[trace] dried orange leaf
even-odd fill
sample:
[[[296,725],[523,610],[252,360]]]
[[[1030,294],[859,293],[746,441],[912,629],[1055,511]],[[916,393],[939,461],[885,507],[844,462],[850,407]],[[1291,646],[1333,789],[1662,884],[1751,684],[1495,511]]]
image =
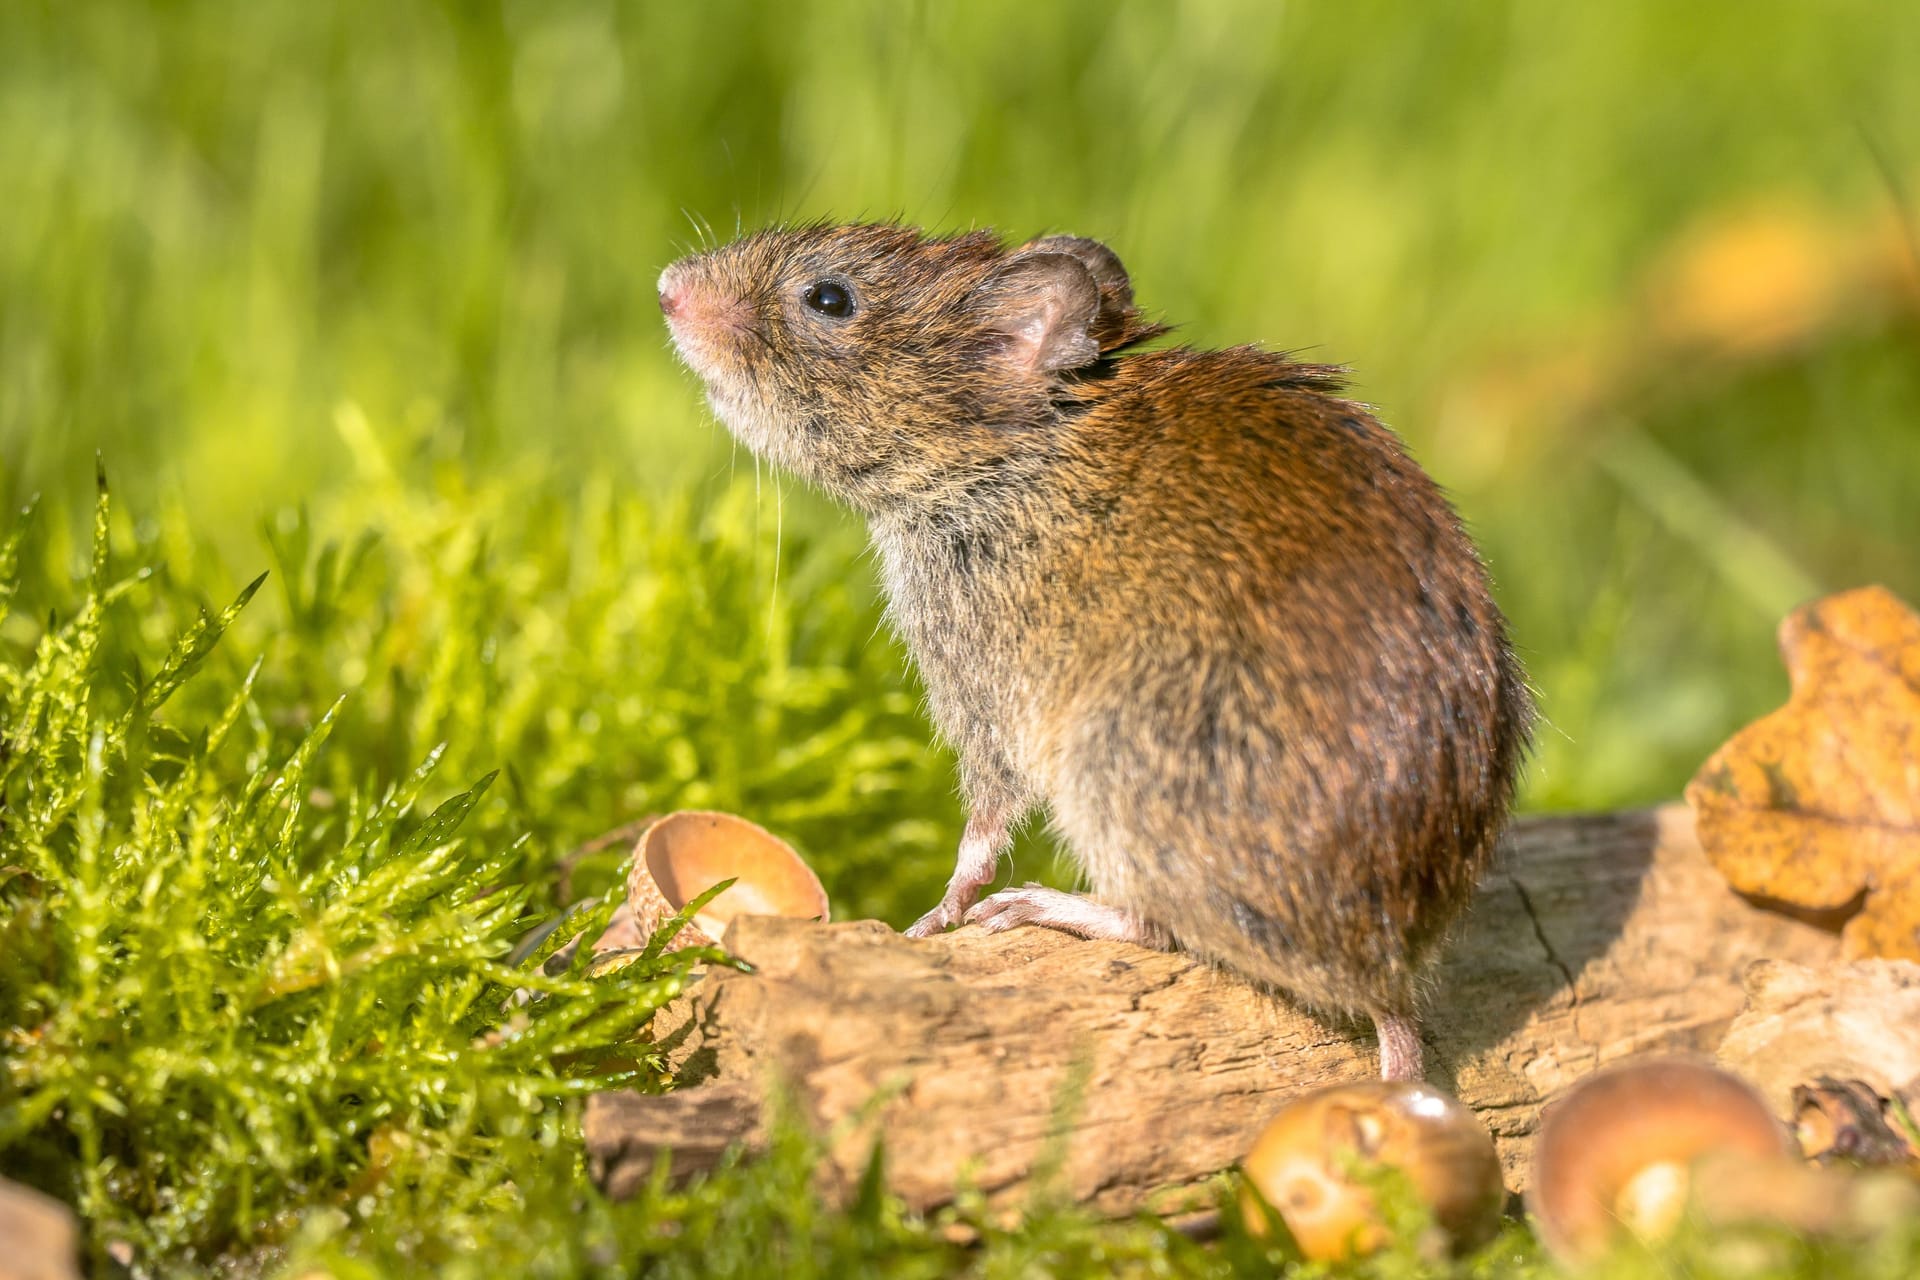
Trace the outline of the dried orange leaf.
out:
[[[1887,590],[1872,586],[1832,596],[1794,612],[1781,624],[1780,640],[1793,688],[1787,705],[1739,732],[1706,762],[1686,790],[1706,853],[1737,890],[1816,910],[1842,908],[1860,897],[1863,904],[1842,930],[1844,955],[1920,958],[1920,619]]]

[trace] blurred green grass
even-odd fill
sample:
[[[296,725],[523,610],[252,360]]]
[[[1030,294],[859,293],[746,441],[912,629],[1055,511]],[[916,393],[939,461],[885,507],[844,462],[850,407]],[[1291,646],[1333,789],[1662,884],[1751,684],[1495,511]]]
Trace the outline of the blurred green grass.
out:
[[[444,466],[478,477],[540,469],[558,492],[603,474],[643,505],[683,492],[705,501],[752,464],[722,439],[668,354],[651,298],[654,275],[707,222],[724,232],[782,216],[901,216],[931,225],[1074,230],[1110,240],[1133,268],[1141,296],[1200,344],[1255,340],[1353,364],[1358,385],[1456,494],[1485,543],[1550,718],[1529,794],[1534,806],[1615,805],[1670,796],[1716,740],[1779,697],[1769,608],[1802,584],[1828,590],[1872,579],[1920,597],[1912,495],[1920,486],[1914,331],[1866,317],[1777,366],[1739,370],[1706,389],[1675,367],[1620,388],[1649,445],[1712,499],[1692,524],[1738,522],[1778,554],[1730,565],[1658,519],[1628,473],[1605,466],[1606,431],[1540,402],[1512,421],[1461,408],[1460,386],[1516,349],[1575,350],[1679,235],[1722,209],[1782,202],[1868,218],[1894,206],[1887,176],[1920,173],[1920,11],[1870,3],[1665,6],[1144,4],[622,4],[588,0],[493,5],[22,3],[0,12],[0,498],[47,490],[55,507],[82,512],[93,452],[103,453],[134,510],[168,499],[191,511],[192,538],[245,576],[264,563],[256,522],[286,504],[352,495],[356,448],[373,438],[411,483]],[[767,476],[759,519],[823,529],[848,519]],[[1799,575],[1750,589],[1783,562]]]

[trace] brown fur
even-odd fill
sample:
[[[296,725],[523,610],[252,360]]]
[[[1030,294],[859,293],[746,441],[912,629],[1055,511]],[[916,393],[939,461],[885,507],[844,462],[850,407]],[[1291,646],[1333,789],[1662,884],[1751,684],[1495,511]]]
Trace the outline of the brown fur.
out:
[[[958,750],[969,805],[1011,820],[1043,803],[1101,899],[1124,908],[1191,949],[1324,1007],[1383,1018],[1413,1011],[1418,975],[1484,869],[1510,803],[1533,712],[1480,560],[1445,498],[1390,432],[1342,394],[1338,371],[1250,348],[1120,353],[1162,330],[1140,318],[1120,263],[1100,244],[1059,236],[1010,250],[985,232],[940,239],[890,225],[765,231],[670,268],[678,339],[729,425],[748,444],[868,515],[895,621],[921,666],[936,722]],[[825,322],[799,300],[811,280],[842,279],[858,298],[851,317]]]

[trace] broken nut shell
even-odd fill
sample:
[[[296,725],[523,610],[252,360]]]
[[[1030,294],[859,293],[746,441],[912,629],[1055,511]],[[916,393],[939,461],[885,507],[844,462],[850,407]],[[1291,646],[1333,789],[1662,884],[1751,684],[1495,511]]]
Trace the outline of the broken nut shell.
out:
[[[1242,1213],[1250,1231],[1261,1235],[1268,1224],[1260,1200],[1273,1207],[1308,1260],[1328,1261],[1359,1257],[1384,1247],[1391,1238],[1370,1186],[1355,1178],[1356,1165],[1398,1169],[1431,1213],[1449,1251],[1461,1253],[1492,1237],[1506,1196],[1492,1137],[1471,1111],[1456,1099],[1421,1083],[1373,1081],[1328,1087],[1292,1101],[1271,1121],[1241,1164],[1250,1189],[1242,1192]]]
[[[627,886],[634,936],[643,941],[670,917],[711,886],[731,877],[735,883],[707,904],[674,938],[672,945],[679,947],[717,944],[734,918],[745,914],[827,920],[830,902],[817,876],[792,847],[754,823],[729,813],[706,811],[679,811],[661,818],[644,831],[635,845]]]

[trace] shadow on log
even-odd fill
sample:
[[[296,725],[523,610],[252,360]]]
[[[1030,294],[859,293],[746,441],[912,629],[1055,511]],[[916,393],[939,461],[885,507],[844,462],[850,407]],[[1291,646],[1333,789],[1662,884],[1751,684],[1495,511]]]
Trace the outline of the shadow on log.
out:
[[[744,917],[730,929],[725,944],[755,967],[752,973],[719,970],[658,1015],[655,1031],[682,1074],[683,1088],[661,1097],[609,1093],[589,1100],[584,1131],[595,1180],[612,1196],[631,1194],[668,1149],[676,1177],[708,1169],[729,1145],[761,1142],[769,1098],[782,1089],[802,1119],[832,1138],[821,1189],[830,1199],[853,1187],[876,1137],[885,1138],[889,1187],[918,1211],[938,1207],[969,1183],[998,1208],[1017,1209],[1051,1140],[1064,1141],[1063,1190],[1102,1213],[1181,1213],[1207,1200],[1206,1179],[1236,1161],[1284,1098],[1329,1083],[1375,1075],[1375,1047],[1362,1030],[1321,1019],[1187,956],[1079,940],[1036,928],[990,936],[970,927],[933,940],[911,941],[875,921],[833,924]],[[1743,1004],[1741,972],[1758,958],[1824,965],[1839,952],[1833,932],[1759,909],[1732,893],[1698,849],[1688,811],[1677,806],[1644,813],[1521,820],[1437,974],[1426,1029],[1432,1077],[1476,1110],[1494,1133],[1510,1187],[1524,1187],[1527,1144],[1544,1105],[1598,1066],[1645,1052],[1711,1052]],[[1075,1105],[1062,1109],[1063,1091],[1083,1080]]]

